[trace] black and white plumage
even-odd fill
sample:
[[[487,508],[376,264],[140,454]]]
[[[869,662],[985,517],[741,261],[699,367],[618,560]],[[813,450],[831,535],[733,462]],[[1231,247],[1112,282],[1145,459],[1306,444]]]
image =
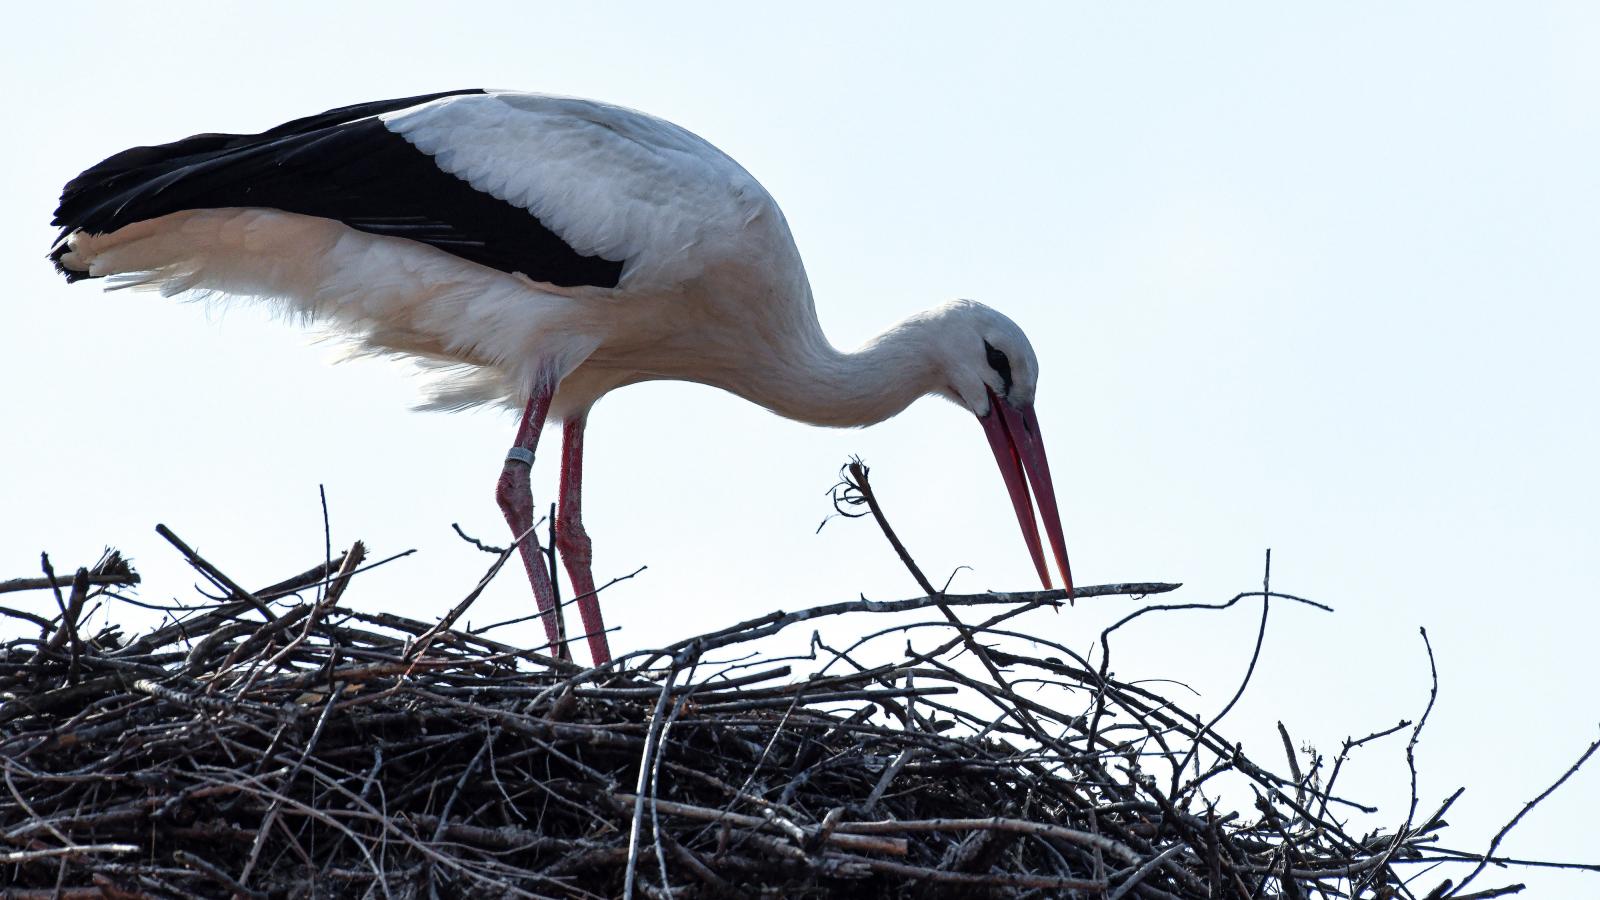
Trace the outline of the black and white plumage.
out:
[[[109,276],[115,285],[267,298],[348,333],[370,349],[465,366],[466,373],[435,392],[433,404],[450,408],[500,400],[525,407],[516,443],[501,476],[499,498],[514,532],[524,534],[533,521],[526,464],[547,418],[566,424],[556,541],[578,594],[591,593],[590,548],[578,514],[583,426],[591,404],[616,387],[652,379],[691,380],[726,389],[786,416],[820,425],[853,426],[882,421],[924,394],[940,394],[972,411],[984,423],[1040,576],[1049,580],[1029,492],[1030,483],[1064,578],[1071,584],[1049,472],[1032,407],[1039,365],[1028,340],[1012,321],[983,305],[959,300],[913,316],[851,353],[835,349],[820,330],[802,262],[778,205],[751,175],[712,145],[676,125],[641,113],[588,100],[476,89],[356,105],[300,119],[256,135],[203,134],[165,145],[129,149],[91,168],[67,184],[55,220],[62,233],[50,255],[69,280]],[[553,643],[562,648],[547,576],[526,542],[523,555]],[[610,655],[593,597],[579,605],[597,662]]]

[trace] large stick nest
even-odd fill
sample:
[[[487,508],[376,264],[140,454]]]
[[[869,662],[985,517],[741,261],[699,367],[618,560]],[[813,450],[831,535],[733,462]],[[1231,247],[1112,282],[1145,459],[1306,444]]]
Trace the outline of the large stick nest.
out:
[[[98,598],[137,578],[114,553],[76,576],[1,583],[0,588],[56,587],[48,614],[0,608],[31,636],[0,648],[0,836],[0,897],[680,897],[960,896],[1112,898],[1490,896],[1408,888],[1405,866],[1454,856],[1436,844],[1444,810],[1409,815],[1386,834],[1351,835],[1340,822],[1361,807],[1335,795],[1339,769],[1353,748],[1402,728],[1348,743],[1333,763],[1289,753],[1286,775],[1246,758],[1204,720],[1147,688],[1121,682],[1070,649],[1028,636],[1018,617],[1062,602],[1060,593],[931,596],[891,603],[852,602],[763,617],[594,670],[450,627],[465,605],[437,624],[340,605],[362,548],[270,588],[248,592],[164,531],[223,594],[172,613],[172,623],[128,640],[115,627],[83,628]],[[837,651],[814,640],[806,657],[770,658],[761,641],[795,624],[834,615],[922,611],[911,622],[857,616],[879,634]],[[1078,597],[1152,594],[1170,585],[1080,587]],[[886,665],[860,662],[889,646],[898,658]],[[1231,777],[1230,807],[1210,792]]]

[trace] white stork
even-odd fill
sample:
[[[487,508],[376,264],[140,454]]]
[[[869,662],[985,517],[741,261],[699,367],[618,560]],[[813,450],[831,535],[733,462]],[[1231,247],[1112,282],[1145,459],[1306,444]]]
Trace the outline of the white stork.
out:
[[[579,512],[583,439],[588,410],[608,390],[651,379],[678,379],[720,387],[792,419],[824,426],[860,426],[883,421],[926,393],[943,396],[978,416],[997,459],[1037,572],[1048,589],[1050,579],[1028,489],[1030,483],[1067,590],[1072,584],[1049,470],[1033,406],[1039,365],[1028,339],[1010,319],[981,304],[961,299],[912,316],[850,353],[834,348],[819,326],[802,261],[777,202],[741,166],[704,140],[678,126],[639,112],[585,100],[512,92],[467,90],[347,106],[251,135],[203,134],[165,145],[128,149],[88,169],[66,185],[53,223],[62,229],[50,256],[68,280],[111,276],[111,286],[150,286],[167,295],[193,291],[268,299],[347,332],[367,348],[462,367],[433,393],[429,406],[454,409],[498,400],[524,410],[499,478],[496,496],[514,536],[528,535],[534,519],[528,472],[543,425],[560,420],[564,434],[555,543],[564,561],[597,665],[611,658],[590,571],[592,548]],[[520,552],[551,642],[562,653],[550,579],[533,541],[523,540]]]

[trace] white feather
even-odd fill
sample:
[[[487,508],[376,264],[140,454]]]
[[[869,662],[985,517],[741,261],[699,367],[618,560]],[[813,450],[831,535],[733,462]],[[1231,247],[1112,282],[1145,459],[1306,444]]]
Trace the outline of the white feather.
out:
[[[381,117],[388,128],[431,157],[442,168],[476,188],[526,209],[580,253],[627,261],[621,286],[626,289],[666,288],[689,284],[719,262],[735,261],[754,252],[770,258],[773,234],[748,226],[765,218],[787,238],[787,227],[775,202],[751,175],[709,143],[671,123],[634,111],[590,101],[523,93],[452,96]],[[684,253],[685,247],[710,247],[710,253]]]

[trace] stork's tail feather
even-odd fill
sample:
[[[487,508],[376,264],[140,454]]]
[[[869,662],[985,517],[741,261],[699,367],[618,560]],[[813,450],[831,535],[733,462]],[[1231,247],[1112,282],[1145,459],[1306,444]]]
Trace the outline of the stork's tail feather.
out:
[[[51,223],[62,229],[48,255],[57,270],[71,282],[110,274],[91,271],[90,261],[77,251],[82,237],[103,235],[131,223],[176,211],[182,205],[150,202],[188,163],[227,146],[236,135],[202,134],[161,146],[131,148],[116,154],[87,169],[66,184]]]
[[[87,270],[75,268],[64,259],[72,252],[69,241],[70,233],[64,231],[48,254],[49,258],[58,272],[70,283],[94,277]]]

